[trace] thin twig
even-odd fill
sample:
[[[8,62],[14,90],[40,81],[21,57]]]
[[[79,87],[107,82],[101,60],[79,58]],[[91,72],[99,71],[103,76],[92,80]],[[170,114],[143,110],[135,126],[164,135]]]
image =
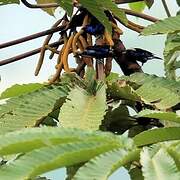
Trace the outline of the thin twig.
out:
[[[11,41],[1,44],[0,45],[0,49],[8,47],[14,45],[18,44],[31,40],[44,36],[50,34],[60,31],[62,31],[65,27],[66,26],[62,26],[58,27],[50,29],[37,33],[31,35],[18,39]]]
[[[32,4],[25,0],[21,0],[21,1],[26,7],[31,8],[56,8],[60,6],[60,5],[56,3],[52,3],[40,4]],[[115,0],[113,1],[117,4],[122,4],[135,2],[144,1],[142,0]]]
[[[126,27],[136,32],[141,33],[143,29],[140,28],[136,26],[134,26],[130,23],[126,24],[125,23],[121,21],[121,19],[116,16],[114,16],[117,21],[118,21]]]
[[[166,2],[165,0],[162,0],[162,4],[163,4],[165,10],[168,17],[171,17],[171,15]]]
[[[41,48],[36,48],[38,49],[35,49],[31,51],[25,53],[12,57],[11,58],[0,61],[0,66],[1,66],[15,62],[20,60],[31,56],[37,54],[41,51]],[[60,41],[49,44],[50,47],[52,47],[63,44],[63,41],[59,42]]]
[[[121,8],[119,9],[123,10],[126,14],[130,15],[142,18],[143,19],[153,22],[155,22],[159,20],[159,19],[156,18],[146,14],[133,11],[129,9]]]
[[[32,4],[30,3],[25,0],[21,0],[21,1],[26,7],[31,8],[55,8],[59,6],[57,3],[53,3],[39,4]]]
[[[43,63],[44,58],[46,49],[46,47],[44,46],[48,45],[49,42],[53,35],[54,34],[49,34],[46,38],[41,49],[40,55],[37,66],[35,72],[35,76],[37,76],[38,75],[40,70]],[[55,28],[62,22],[63,18],[59,20],[51,27],[51,29]]]

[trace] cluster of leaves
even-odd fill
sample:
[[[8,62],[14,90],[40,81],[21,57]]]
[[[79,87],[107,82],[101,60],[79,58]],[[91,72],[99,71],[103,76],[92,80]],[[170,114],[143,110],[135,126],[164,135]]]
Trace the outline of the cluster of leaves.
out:
[[[122,76],[112,73],[106,78],[105,82],[100,82],[95,79],[95,73],[92,69],[88,69],[84,80],[74,74],[66,74],[61,77],[61,82],[53,85],[32,84],[19,86],[19,85],[14,86],[7,90],[2,94],[1,99],[9,98],[6,103],[0,106],[0,155],[3,160],[0,169],[0,179],[31,179],[51,170],[63,167],[69,168],[73,166],[78,166],[72,178],[70,178],[75,180],[94,179],[99,180],[106,179],[115,171],[121,167],[125,167],[130,175],[132,179],[149,179],[177,180],[180,176],[180,117],[178,113],[180,101],[180,93],[179,89],[180,85],[175,75],[171,76],[178,67],[177,57],[172,63],[172,57],[179,51],[179,15],[156,23],[147,27],[142,33],[144,35],[164,33],[170,33],[166,45],[165,52],[168,58],[165,58],[165,67],[168,76],[166,78],[142,73],[136,73],[129,76]],[[116,14],[117,7],[110,1],[101,1],[89,1],[81,0],[81,3],[95,16],[100,20],[104,17],[103,8],[109,8]],[[62,7],[70,13],[68,1]],[[20,1],[1,1],[5,3],[17,3]],[[104,20],[105,27],[109,27]],[[177,65],[173,71],[174,63]],[[102,132],[104,131],[109,131],[112,133]],[[122,12],[118,12],[122,17]],[[72,172],[70,172],[69,176],[72,176]]]

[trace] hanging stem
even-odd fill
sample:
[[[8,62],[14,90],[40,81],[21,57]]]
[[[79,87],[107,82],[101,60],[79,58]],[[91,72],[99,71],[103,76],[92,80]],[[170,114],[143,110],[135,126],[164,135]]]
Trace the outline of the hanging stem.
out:
[[[171,17],[171,15],[166,2],[165,0],[162,0],[163,5],[165,10],[168,17]]]

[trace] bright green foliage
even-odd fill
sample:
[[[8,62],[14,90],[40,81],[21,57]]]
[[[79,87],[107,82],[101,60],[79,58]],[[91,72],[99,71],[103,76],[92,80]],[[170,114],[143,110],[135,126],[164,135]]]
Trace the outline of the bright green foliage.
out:
[[[173,112],[167,112],[157,111],[156,109],[156,111],[145,109],[147,110],[144,110],[140,112],[139,112],[137,116],[140,117],[144,117],[155,118],[160,120],[169,121],[180,123],[180,116]]]
[[[143,30],[141,34],[143,35],[160,34],[172,33],[175,32],[180,31],[180,15],[178,15],[174,17],[170,17],[163,20],[160,20],[153,24],[148,26]]]
[[[110,133],[94,132],[75,129],[54,128],[52,127],[43,127],[41,128],[31,128],[25,129],[22,131],[17,131],[5,134],[5,135],[0,136],[0,155],[4,155],[28,152],[32,150],[40,148],[46,146],[51,146],[59,144],[67,143],[72,142],[76,142],[85,140],[86,142],[90,140],[91,141],[93,140],[99,142],[103,141],[104,142],[112,142],[120,144],[121,143],[122,148],[126,142],[127,145],[127,138],[123,137],[117,137],[114,135]]]
[[[9,88],[8,88],[1,94],[0,99],[10,98],[12,97],[19,96],[23,94],[29,93],[39,89],[43,87],[45,85],[38,83],[29,83],[31,84],[26,84],[20,85],[18,84],[14,85]]]
[[[20,1],[18,0],[0,0],[0,5],[14,4],[20,4]]]
[[[164,56],[164,61],[166,76],[170,79],[176,79],[176,71],[180,66],[178,65],[179,61],[177,61],[177,60],[179,56],[178,50],[179,52],[180,50],[180,35],[176,33],[171,33],[167,35],[167,39],[165,43]]]
[[[179,92],[180,83],[176,81],[172,80],[169,80],[165,78],[158,77],[154,75],[149,75],[142,73],[136,73],[126,78],[121,78],[124,79],[133,83],[137,84],[140,87],[136,89],[135,93],[139,96],[140,96],[143,101],[148,104],[154,105],[156,108],[161,109],[166,109],[171,107],[179,103],[180,101],[180,90]]]
[[[95,156],[112,149],[118,147],[118,144],[99,142],[95,142],[91,141],[93,142],[86,142],[70,143],[62,145],[50,146],[34,150],[22,156],[11,164],[6,166],[5,164],[0,170],[0,179],[4,179],[8,180],[12,179],[15,180],[31,178],[36,177],[36,176],[51,170],[62,167],[67,166],[69,166],[77,163],[84,162]]]
[[[9,99],[5,105],[1,105],[0,108],[0,117],[1,115],[0,124],[0,133],[2,134],[6,132],[12,131],[26,127],[31,127],[39,124],[42,120],[42,118],[46,117],[50,113],[53,111],[57,110],[62,104],[69,91],[68,87],[64,86],[48,86],[33,92]]]
[[[145,9],[146,5],[146,3],[142,1],[143,2],[139,2],[131,3],[129,5],[130,9],[135,10],[133,11],[141,12]]]
[[[9,165],[5,165],[0,168],[0,179],[12,179],[16,180],[28,178],[32,178],[43,173],[60,167],[69,166],[77,163],[84,162],[100,154],[114,149],[121,148],[129,150],[134,147],[132,140],[126,137],[122,136],[116,136],[110,133],[87,131],[71,129],[55,128],[51,128],[43,127],[45,128],[28,129],[7,134],[0,137],[0,154],[3,155],[18,153],[26,153],[15,160]],[[134,155],[129,156],[129,161],[133,160]],[[123,163],[127,162],[126,158]]]
[[[179,179],[180,175],[180,172],[179,172],[173,159],[167,152],[166,150],[162,148],[154,155],[153,153],[153,156],[148,148],[144,148],[142,152],[141,153],[141,160],[143,175],[146,180],[150,180],[154,179],[161,180],[175,180]]]
[[[133,138],[136,145],[139,146],[143,146],[156,143],[159,142],[171,140],[179,140],[180,138],[180,127],[171,127],[167,128],[162,128],[154,129],[146,131],[143,132],[137,135]]]
[[[73,180],[94,180],[92,179],[101,180],[107,180],[110,175],[117,169],[131,162],[139,159],[139,153],[140,151],[136,149],[133,149],[133,151],[122,149],[117,149],[98,156],[91,160],[78,170],[76,175],[74,176]]]
[[[78,87],[74,89],[70,92],[66,102],[62,107],[61,110],[59,117],[60,124],[64,127],[73,127],[83,129],[88,129],[97,130],[101,124],[101,120],[102,121],[105,114],[105,110],[107,109],[106,104],[106,99],[105,86],[103,86],[97,91],[96,95],[92,95],[83,89]]]

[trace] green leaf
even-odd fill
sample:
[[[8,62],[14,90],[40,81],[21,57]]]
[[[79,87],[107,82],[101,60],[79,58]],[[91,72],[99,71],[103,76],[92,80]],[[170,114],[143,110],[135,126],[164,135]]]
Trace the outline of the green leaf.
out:
[[[72,0],[64,0],[66,1],[62,0],[55,0],[53,1],[57,2],[60,6],[61,7],[67,12],[68,16],[70,16],[70,18],[73,12],[73,7]]]
[[[142,152],[141,153],[141,160],[143,175],[146,180],[150,180],[154,179],[159,180],[175,180],[179,179],[180,175],[180,173],[177,168],[175,163],[171,156],[167,153],[165,149],[161,148],[154,156],[151,155],[148,149],[149,148],[144,148]]]
[[[103,1],[99,0],[99,4],[100,2],[102,7],[103,6],[105,8],[109,10],[116,16],[125,24],[128,24],[128,21],[126,15],[124,11],[119,9],[115,3],[110,0],[105,0]]]
[[[135,149],[132,151],[128,151],[124,149],[119,149],[115,150],[108,152],[96,157],[88,162],[78,170],[78,171],[74,177],[73,180],[88,180],[92,179],[101,180],[105,180],[115,171],[119,168],[131,162],[139,159],[140,150]]]
[[[176,164],[176,165],[180,172],[180,141],[178,141],[176,145],[173,144],[166,148],[167,151],[171,156],[174,160]]]
[[[59,109],[63,102],[69,91],[69,88],[66,86],[59,86],[61,85],[56,86],[52,85],[53,86],[48,86],[27,94],[21,95],[22,96],[12,98],[7,101],[7,104],[3,105],[0,106],[0,134],[1,134],[19,129],[26,127],[30,127],[38,125],[42,122],[42,119],[46,117],[50,113],[55,110]]]
[[[118,144],[101,142],[93,142],[88,141],[90,142],[81,142],[71,143],[60,145],[44,147],[39,149],[34,150],[22,156],[9,165],[4,165],[0,170],[0,179],[12,180],[28,179],[36,177],[36,176],[49,171],[59,168],[87,161],[95,156],[118,147],[119,146]]]
[[[64,127],[78,128],[83,129],[87,129],[98,130],[104,117],[106,109],[107,109],[106,102],[105,84],[101,89],[97,91],[96,95],[90,95],[88,92],[81,88],[77,87],[70,92],[66,102],[62,107],[61,110],[59,117],[60,124]]]
[[[102,1],[98,0],[93,0],[95,1],[89,0],[81,0],[80,2],[83,6],[84,7],[94,16],[102,23],[109,32],[112,32],[112,28],[110,24],[108,19],[105,14],[104,11],[102,4]]]
[[[14,4],[20,4],[20,1],[18,0],[0,0],[0,5]]]
[[[146,5],[146,3],[144,2],[136,2],[132,3],[129,3],[129,5],[130,9],[137,12],[141,12],[145,9]]]
[[[49,14],[49,15],[54,16],[55,10],[57,8],[42,8],[42,10]],[[52,3],[56,3],[56,0],[36,0],[37,4],[46,4],[49,3],[47,4]]]
[[[180,116],[173,112],[164,112],[155,110],[151,110],[145,109],[147,110],[144,110],[138,113],[137,116],[138,117],[142,117],[155,118],[160,120],[169,121],[180,123]]]
[[[131,180],[144,180],[144,177],[143,177],[141,169],[139,167],[135,167],[135,168],[130,169],[128,173],[129,173]]]
[[[129,142],[129,146],[131,144],[126,137],[120,136],[116,136],[111,133],[99,132],[90,131],[86,131],[75,129],[68,128],[68,129],[63,128],[47,127],[43,127],[39,128],[30,128],[5,134],[0,136],[0,155],[4,155],[22,153],[28,152],[35,149],[47,146],[51,146],[64,143],[81,141],[85,140],[86,142],[90,140],[93,141],[91,140],[98,142],[111,142],[116,143],[123,147],[125,143]]]
[[[29,84],[18,85],[18,84],[12,86],[9,88],[8,88],[3,92],[2,93],[0,97],[0,99],[10,98],[13,97],[22,95],[28,93],[32,92],[39,89],[43,87],[45,85],[38,83],[31,83]]]
[[[163,34],[172,33],[176,31],[180,32],[180,15],[178,15],[174,17],[170,17],[163,20],[160,20],[153,24],[149,25],[144,29],[143,30],[141,33],[141,35],[146,35],[159,34]]]
[[[139,96],[140,96],[143,101],[147,104],[153,105],[154,106],[159,109],[167,109],[172,107],[173,106],[174,106],[180,102],[180,93],[179,89],[180,85],[180,82],[175,81],[160,77],[158,77],[154,75],[150,75],[142,73],[136,73],[128,77],[123,77],[120,79],[124,79],[129,82],[137,84],[139,87],[138,89],[137,87],[135,93]]]
[[[178,51],[180,51],[180,34],[179,34],[175,32],[175,33],[168,34],[165,44],[164,55],[164,61],[165,59],[164,63],[166,76],[167,77],[170,79],[176,79],[176,69],[178,69],[179,68],[177,59],[178,59],[179,55],[180,56]]]
[[[162,128],[154,129],[146,131],[143,132],[137,135],[133,138],[134,141],[137,146],[143,146],[160,142],[164,141],[175,140],[180,140],[180,127],[170,127],[168,128]]]
[[[102,129],[106,131],[110,131],[116,133],[121,134],[123,133],[134,125],[135,122],[133,121],[134,119],[130,117],[129,112],[127,107],[123,105],[118,106],[120,107],[114,108],[109,108],[107,113],[104,118],[101,128]]]
[[[107,91],[110,95],[111,98],[116,99],[130,100],[135,101],[140,101],[140,97],[136,94],[135,90],[124,81],[118,81],[120,82],[111,83],[113,84],[109,83],[108,82],[108,87]]]

